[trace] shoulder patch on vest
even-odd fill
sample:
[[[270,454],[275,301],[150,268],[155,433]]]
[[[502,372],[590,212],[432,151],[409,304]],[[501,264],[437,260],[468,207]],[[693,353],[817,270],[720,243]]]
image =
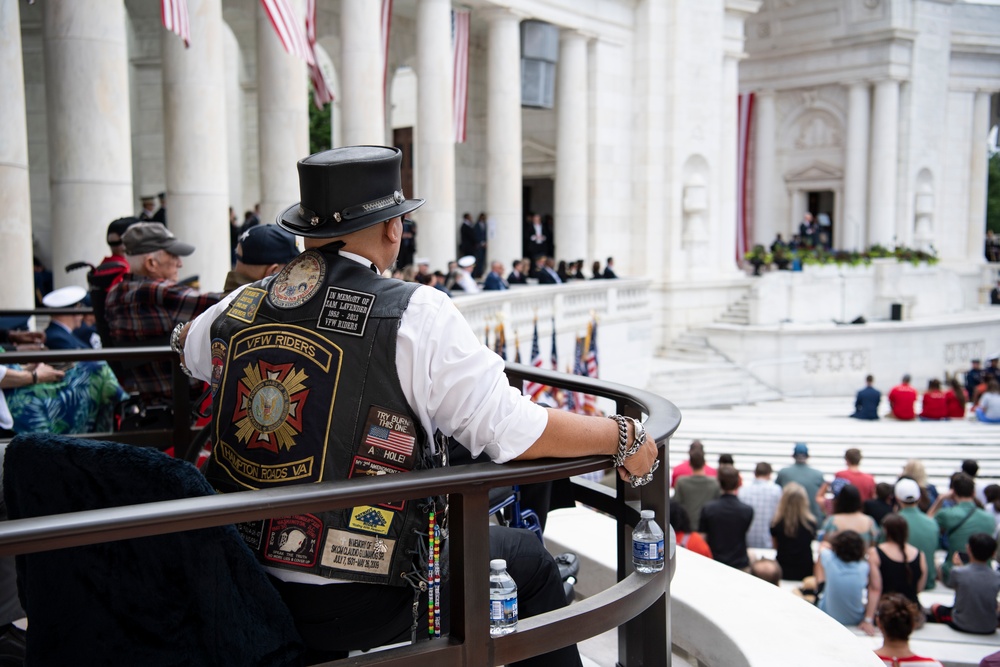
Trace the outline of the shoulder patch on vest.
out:
[[[363,337],[366,324],[375,302],[376,295],[352,290],[335,286],[327,287],[326,297],[317,322],[318,328],[339,333]]]
[[[256,315],[266,291],[258,288],[247,287],[232,301],[226,314],[229,317],[247,323],[253,323]]]
[[[269,298],[272,305],[281,309],[291,309],[302,305],[308,301],[317,293],[324,282],[327,269],[326,261],[320,253],[311,250],[298,255],[281,270],[268,289]]]

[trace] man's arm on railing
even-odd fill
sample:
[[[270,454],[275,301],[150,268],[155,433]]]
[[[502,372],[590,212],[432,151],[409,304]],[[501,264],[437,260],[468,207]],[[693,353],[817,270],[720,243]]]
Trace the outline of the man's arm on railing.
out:
[[[548,421],[542,434],[529,449],[518,456],[515,460],[526,460],[549,457],[561,458],[590,455],[606,455],[613,456],[618,452],[619,426],[614,420],[576,414],[560,410],[547,410]],[[624,472],[619,468],[619,475],[626,481],[629,473],[640,476],[648,472],[657,456],[657,448],[653,439],[647,439],[643,446],[633,455],[625,459]],[[634,441],[634,426],[630,421],[627,425],[629,446]]]

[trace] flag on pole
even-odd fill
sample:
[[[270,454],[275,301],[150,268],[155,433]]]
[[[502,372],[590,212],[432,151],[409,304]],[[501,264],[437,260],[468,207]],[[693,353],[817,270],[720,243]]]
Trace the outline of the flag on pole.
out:
[[[737,170],[737,233],[736,262],[741,262],[749,248],[750,225],[748,224],[746,207],[747,195],[747,167],[754,97],[754,93],[743,93],[738,96],[738,153],[736,157],[738,161]]]
[[[583,370],[582,374],[592,378],[598,378],[598,369],[597,346],[596,340],[597,332],[597,322],[596,317],[588,325],[588,332],[585,341],[584,347]],[[598,414],[596,403],[596,396],[587,393],[583,398],[583,412],[586,414]]]
[[[558,367],[557,346],[555,322],[553,316],[552,321],[552,333],[551,356],[551,366],[553,370],[558,371]]]
[[[576,338],[574,366],[572,371],[574,375],[587,376],[585,363],[584,359],[585,355],[586,338]],[[572,404],[572,411],[584,413],[586,396],[581,392],[570,391],[567,402]]]
[[[505,333],[503,322],[499,321],[495,329],[494,350],[505,362],[507,359]]]
[[[468,76],[470,12],[466,10],[452,10],[452,17],[453,83],[453,105],[454,137],[455,143],[464,143],[466,138],[467,103],[468,99]]]
[[[389,59],[389,51],[391,20],[393,0],[382,0],[381,15],[381,33],[383,52],[383,93],[385,105],[387,109],[388,103],[385,99],[387,82]]]
[[[290,54],[303,59],[308,65],[314,65],[315,61],[305,33],[297,17],[288,0],[261,0],[262,5],[284,49]]]
[[[309,66],[310,81],[312,85],[314,102],[317,108],[321,109],[327,104],[334,100],[334,96],[329,87],[322,69],[316,56],[316,20],[317,4],[316,0],[307,0],[306,21],[306,36],[309,48],[313,61]]]
[[[519,342],[519,338],[517,330],[515,330],[515,357],[514,362],[519,364],[521,363],[521,359]]]
[[[187,0],[161,0],[161,20],[164,27],[168,30],[178,35],[183,41],[186,48],[190,45],[190,25],[187,4]]]
[[[541,369],[542,365],[542,360],[540,353],[537,316],[534,322],[534,332],[532,342],[531,356],[530,363],[535,368]],[[526,381],[524,388],[524,392],[534,400],[538,400],[545,388],[543,384],[531,381]]]

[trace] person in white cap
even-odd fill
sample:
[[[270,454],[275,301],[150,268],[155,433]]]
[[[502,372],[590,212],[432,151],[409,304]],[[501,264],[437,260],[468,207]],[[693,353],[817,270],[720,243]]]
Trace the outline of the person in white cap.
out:
[[[907,522],[909,529],[908,543],[913,545],[924,554],[927,565],[927,578],[924,590],[930,590],[935,587],[936,571],[934,556],[939,544],[939,530],[936,522],[921,511],[917,505],[921,497],[921,490],[919,485],[914,479],[903,477],[896,482],[894,489],[894,496],[899,506],[898,512]]]
[[[473,255],[466,255],[458,259],[459,269],[456,282],[457,286],[465,292],[470,294],[479,292],[480,289],[472,275],[477,261]]]
[[[73,332],[82,325],[84,315],[80,314],[54,314],[50,316],[50,322],[45,331],[47,348],[55,350],[68,349],[91,349],[91,347],[76,337]],[[49,308],[70,308],[76,306],[82,302],[86,295],[86,290],[80,286],[73,285],[57,289],[43,296],[43,305]]]

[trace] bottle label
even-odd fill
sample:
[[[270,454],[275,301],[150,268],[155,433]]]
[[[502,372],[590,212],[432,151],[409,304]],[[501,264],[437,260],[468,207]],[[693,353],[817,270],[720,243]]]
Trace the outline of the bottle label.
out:
[[[491,625],[501,625],[505,626],[515,624],[518,618],[518,607],[516,594],[505,599],[491,600],[490,607],[490,619]]]
[[[633,540],[633,559],[637,561],[646,561],[657,562],[663,560],[664,548],[664,543],[662,539],[656,542],[644,542]]]

